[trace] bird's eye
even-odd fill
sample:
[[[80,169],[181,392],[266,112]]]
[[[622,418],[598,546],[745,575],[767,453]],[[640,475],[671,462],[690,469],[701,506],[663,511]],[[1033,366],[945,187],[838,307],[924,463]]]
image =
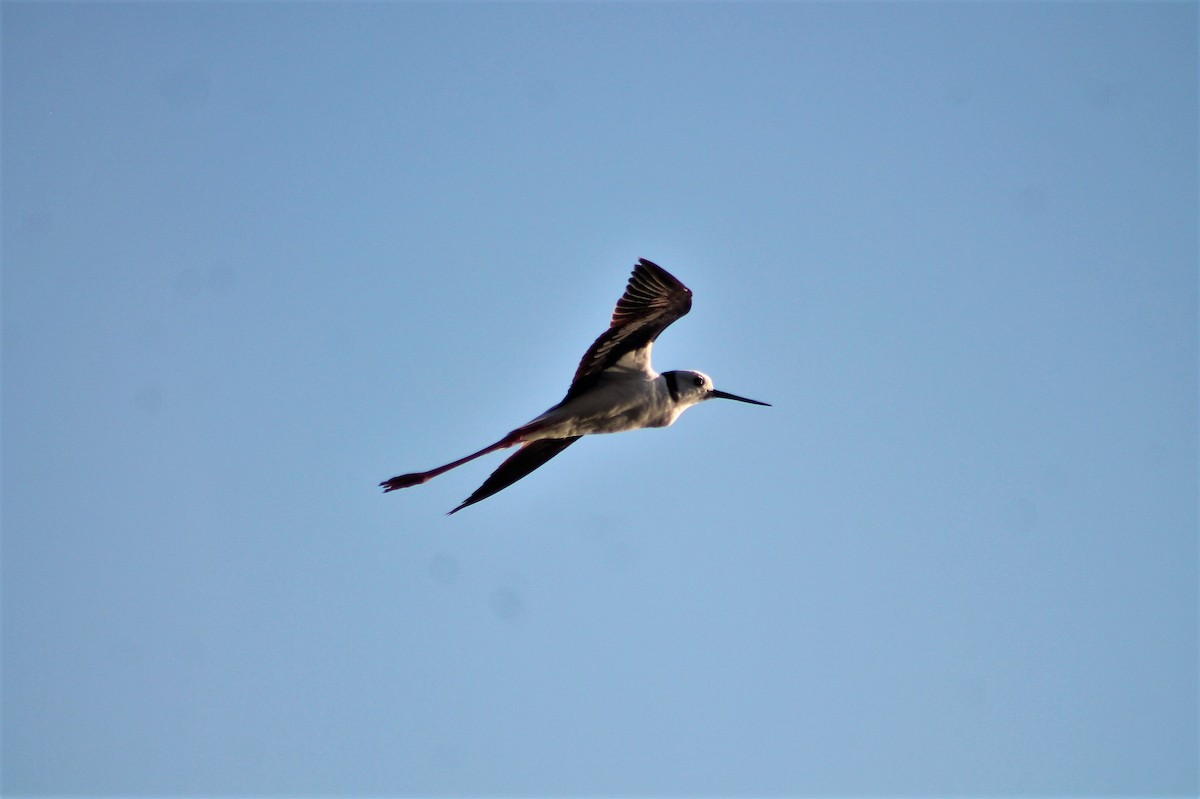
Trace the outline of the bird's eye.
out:
[[[704,384],[704,379],[697,375],[694,379],[694,385],[701,388]]]

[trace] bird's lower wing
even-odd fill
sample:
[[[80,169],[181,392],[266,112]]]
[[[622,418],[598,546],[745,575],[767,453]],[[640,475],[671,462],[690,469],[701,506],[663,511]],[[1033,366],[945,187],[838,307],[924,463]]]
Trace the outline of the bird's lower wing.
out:
[[[498,467],[477,490],[458,506],[448,513],[451,514],[491,496],[526,476],[550,460],[580,438],[580,435],[566,438],[542,439],[525,444]]]

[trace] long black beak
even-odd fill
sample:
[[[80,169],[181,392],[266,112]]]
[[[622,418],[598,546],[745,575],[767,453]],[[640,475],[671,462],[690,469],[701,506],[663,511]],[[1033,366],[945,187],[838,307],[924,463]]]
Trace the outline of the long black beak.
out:
[[[755,400],[746,398],[722,391],[714,389],[710,393],[710,398],[719,398],[739,401],[745,403],[770,407],[769,403],[762,402]]]

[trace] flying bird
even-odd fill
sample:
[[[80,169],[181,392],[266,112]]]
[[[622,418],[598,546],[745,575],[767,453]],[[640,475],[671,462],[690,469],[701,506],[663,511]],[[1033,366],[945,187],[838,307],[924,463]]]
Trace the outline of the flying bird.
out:
[[[564,399],[525,425],[515,429],[496,442],[472,454],[430,470],[400,475],[380,483],[386,492],[422,484],[439,475],[489,453],[517,445],[521,448],[504,461],[472,495],[449,512],[448,516],[497,493],[537,469],[585,435],[669,426],[689,407],[716,397],[762,406],[769,404],[715,389],[709,375],[696,371],[669,371],[659,375],[651,365],[651,350],[656,339],[669,325],[689,312],[693,293],[670,273],[648,260],[640,258],[615,309],[608,329],[597,338],[582,358]]]

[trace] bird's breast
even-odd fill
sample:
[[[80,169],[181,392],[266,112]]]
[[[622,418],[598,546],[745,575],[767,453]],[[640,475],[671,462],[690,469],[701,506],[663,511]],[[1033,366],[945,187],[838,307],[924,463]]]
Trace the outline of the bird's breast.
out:
[[[594,390],[549,410],[536,420],[547,424],[536,433],[536,438],[551,438],[620,432],[650,427],[661,427],[670,425],[677,415],[661,378],[655,380],[617,381],[599,384]]]

